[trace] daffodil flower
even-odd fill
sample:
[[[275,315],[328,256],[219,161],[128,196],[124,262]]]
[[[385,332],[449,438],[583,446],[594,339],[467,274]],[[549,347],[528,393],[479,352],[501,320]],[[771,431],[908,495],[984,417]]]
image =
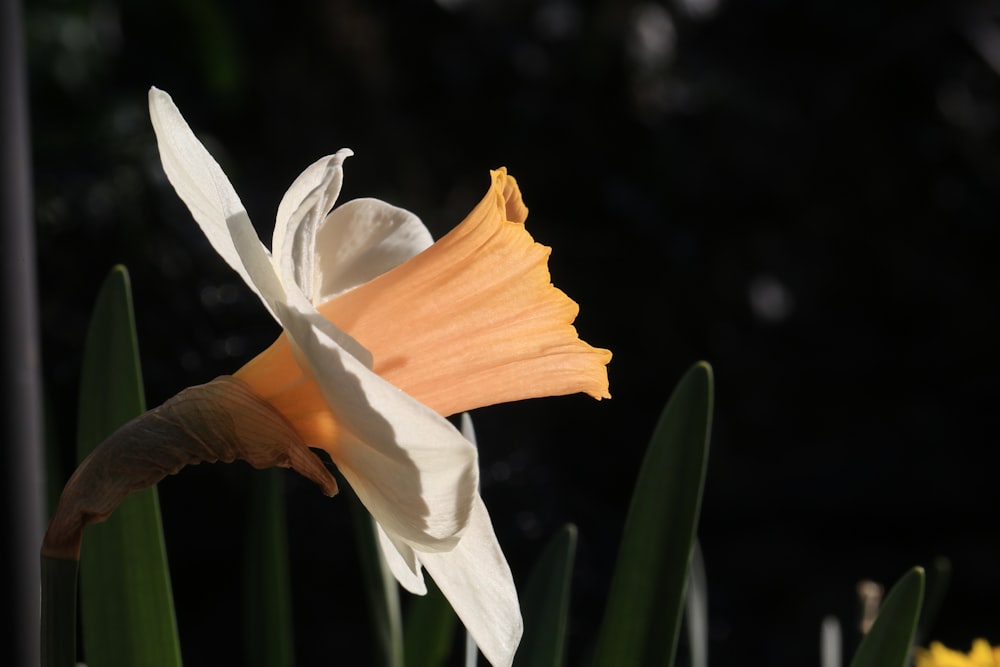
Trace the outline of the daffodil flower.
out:
[[[423,569],[431,575],[492,665],[511,665],[523,626],[515,586],[478,489],[477,449],[445,418],[481,406],[527,398],[585,392],[596,398],[609,397],[606,367],[611,355],[580,340],[572,324],[579,308],[551,283],[547,267],[549,249],[534,242],[523,226],[527,213],[517,183],[503,168],[492,172],[487,194],[459,226],[435,243],[417,216],[376,199],[358,199],[333,208],[341,187],[346,149],[312,163],[291,185],[279,205],[270,251],[261,243],[233,186],[164,92],[153,88],[149,94],[150,112],[165,173],[214,248],[258,296],[284,330],[275,343],[232,375],[185,391],[147,415],[113,436],[107,449],[125,450],[124,441],[149,440],[134,457],[141,459],[168,440],[188,441],[167,463],[110,493],[106,485],[71,479],[60,502],[74,507],[56,515],[46,536],[50,555],[77,552],[81,526],[108,515],[119,497],[195,461],[245,459],[257,466],[288,465],[334,494],[336,483],[309,448],[324,449],[374,518],[384,557],[400,584],[414,593],[424,593]],[[81,469],[121,468],[120,456],[106,451]]]
[[[239,199],[225,175],[190,130],[166,93],[150,91],[150,109],[166,174],[216,249],[259,295],[285,330],[280,339],[234,375],[278,410],[309,445],[326,450],[378,523],[381,545],[392,570],[404,588],[423,594],[421,566],[429,572],[492,664],[510,664],[521,633],[520,613],[510,572],[477,489],[477,451],[443,416],[490,404],[530,397],[585,391],[599,398],[607,395],[607,351],[594,349],[580,340],[571,324],[578,307],[551,284],[546,265],[548,249],[535,243],[522,226],[527,213],[515,181],[502,169],[493,172],[490,191],[463,223],[436,244],[416,216],[375,199],[354,200],[331,211],[340,189],[347,149],[315,162],[293,183],[278,207],[271,254],[261,244]]]
[[[980,638],[975,640],[968,654],[948,648],[940,642],[932,642],[928,648],[916,647],[915,652],[915,667],[1000,667],[1000,646],[994,647],[987,640]]]

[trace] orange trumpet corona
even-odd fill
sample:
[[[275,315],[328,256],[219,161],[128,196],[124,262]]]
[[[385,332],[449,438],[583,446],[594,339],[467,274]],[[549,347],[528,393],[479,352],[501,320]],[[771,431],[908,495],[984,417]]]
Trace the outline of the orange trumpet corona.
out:
[[[552,284],[547,266],[550,249],[535,242],[523,225],[528,213],[515,180],[502,168],[492,172],[491,189],[461,224],[420,254],[359,287],[319,305],[320,313],[372,352],[374,372],[443,416],[502,402],[583,392],[598,399],[609,398],[607,368],[610,351],[593,347],[581,340],[572,324],[579,306]],[[301,370],[285,333],[276,342],[234,374],[281,413],[309,446],[335,451],[341,434],[318,385]]]

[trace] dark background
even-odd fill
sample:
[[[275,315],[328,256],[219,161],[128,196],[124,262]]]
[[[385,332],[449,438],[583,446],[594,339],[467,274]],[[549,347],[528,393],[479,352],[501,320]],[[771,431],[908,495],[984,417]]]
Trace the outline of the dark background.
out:
[[[997,506],[997,225],[1000,218],[1000,25],[992,3],[677,0],[669,3],[498,0],[266,2],[104,2],[28,2],[25,8],[29,54],[44,366],[52,443],[63,451],[72,446],[81,349],[92,302],[109,268],[123,262],[131,272],[148,403],[154,406],[185,387],[237,369],[278,333],[262,306],[213,252],[162,175],[145,105],[150,84],[167,90],[226,170],[266,240],[280,196],[302,167],[342,147],[352,148],[341,199],[375,196],[418,213],[437,237],[457,223],[488,187],[488,170],[504,164],[520,181],[535,239],[553,247],[552,278],[582,306],[576,325],[585,341],[612,349],[610,402],[574,395],[477,410],[485,498],[517,581],[522,583],[545,540],[568,521],[580,528],[570,635],[570,664],[579,659],[597,628],[631,488],[649,435],[672,386],[693,362],[708,360],[717,376],[714,434],[699,534],[708,573],[712,664],[818,665],[819,625],[825,614],[838,614],[852,643],[858,580],[870,578],[888,585],[910,567],[947,555],[954,574],[932,635],[964,649],[976,635],[999,641]],[[184,655],[187,666],[241,664],[239,561],[250,468],[218,465],[187,469],[159,485]],[[287,482],[300,665],[365,664],[370,652],[347,507],[289,474]]]

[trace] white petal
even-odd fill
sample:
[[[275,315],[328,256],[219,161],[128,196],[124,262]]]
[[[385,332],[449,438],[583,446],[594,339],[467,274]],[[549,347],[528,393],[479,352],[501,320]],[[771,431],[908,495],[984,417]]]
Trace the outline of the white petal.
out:
[[[430,233],[418,217],[410,212],[377,199],[364,198],[350,201],[333,210],[318,229],[315,239],[316,274],[312,281],[313,288],[312,301],[318,304],[356,287],[399,265],[429,247],[433,242]]]
[[[285,280],[294,279],[308,297],[313,293],[312,279],[315,272],[315,235],[323,221],[332,208],[339,194],[343,179],[342,162],[354,152],[344,149],[333,155],[324,157],[311,165],[294,181],[279,204],[272,241],[272,251],[281,268]]]
[[[276,314],[277,304],[286,301],[286,293],[276,272],[267,250],[260,241],[245,210],[226,213],[226,221],[232,243],[238,254],[239,259],[248,280],[248,284],[255,289],[272,314]]]
[[[277,313],[303,369],[312,374],[337,422],[351,437],[341,438],[331,457],[374,518],[386,531],[426,552],[452,549],[465,527],[477,492],[478,474],[476,449],[444,418],[372,372],[337,342],[344,334],[316,311],[292,300],[278,306]]]
[[[418,553],[418,557],[447,599],[489,662],[496,667],[511,665],[523,631],[523,623],[516,591],[509,567],[497,541],[485,504],[477,495],[466,531],[453,551],[442,553]]]
[[[392,538],[376,522],[376,526],[380,549],[390,569],[397,580],[406,590],[417,595],[424,595],[427,591],[421,570],[421,565],[413,549],[403,542]]]
[[[232,268],[240,274],[250,287],[260,294],[240,258],[227,223],[226,210],[235,211],[244,210],[236,192],[219,165],[195,136],[168,94],[152,87],[149,92],[150,113],[162,164],[168,179],[214,248]]]
[[[293,282],[287,291],[287,298],[286,302],[292,310],[308,314],[307,318],[316,318],[318,326],[322,326],[323,332],[337,344],[367,368],[371,369],[373,365],[373,358],[372,353],[354,338],[332,323],[326,321]],[[300,365],[304,362],[300,359]]]

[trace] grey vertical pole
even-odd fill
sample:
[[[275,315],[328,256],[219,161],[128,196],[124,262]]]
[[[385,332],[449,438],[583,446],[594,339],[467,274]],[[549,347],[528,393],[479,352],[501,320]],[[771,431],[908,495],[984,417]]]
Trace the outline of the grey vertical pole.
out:
[[[6,562],[0,574],[0,601],[5,621],[4,662],[12,665],[39,665],[40,563],[39,550],[44,527],[42,455],[42,423],[35,251],[32,209],[28,98],[21,0],[0,0],[0,181],[0,270],[2,277],[0,298],[2,338],[0,342],[0,381],[4,382],[0,403],[3,416],[0,449],[0,539]]]

